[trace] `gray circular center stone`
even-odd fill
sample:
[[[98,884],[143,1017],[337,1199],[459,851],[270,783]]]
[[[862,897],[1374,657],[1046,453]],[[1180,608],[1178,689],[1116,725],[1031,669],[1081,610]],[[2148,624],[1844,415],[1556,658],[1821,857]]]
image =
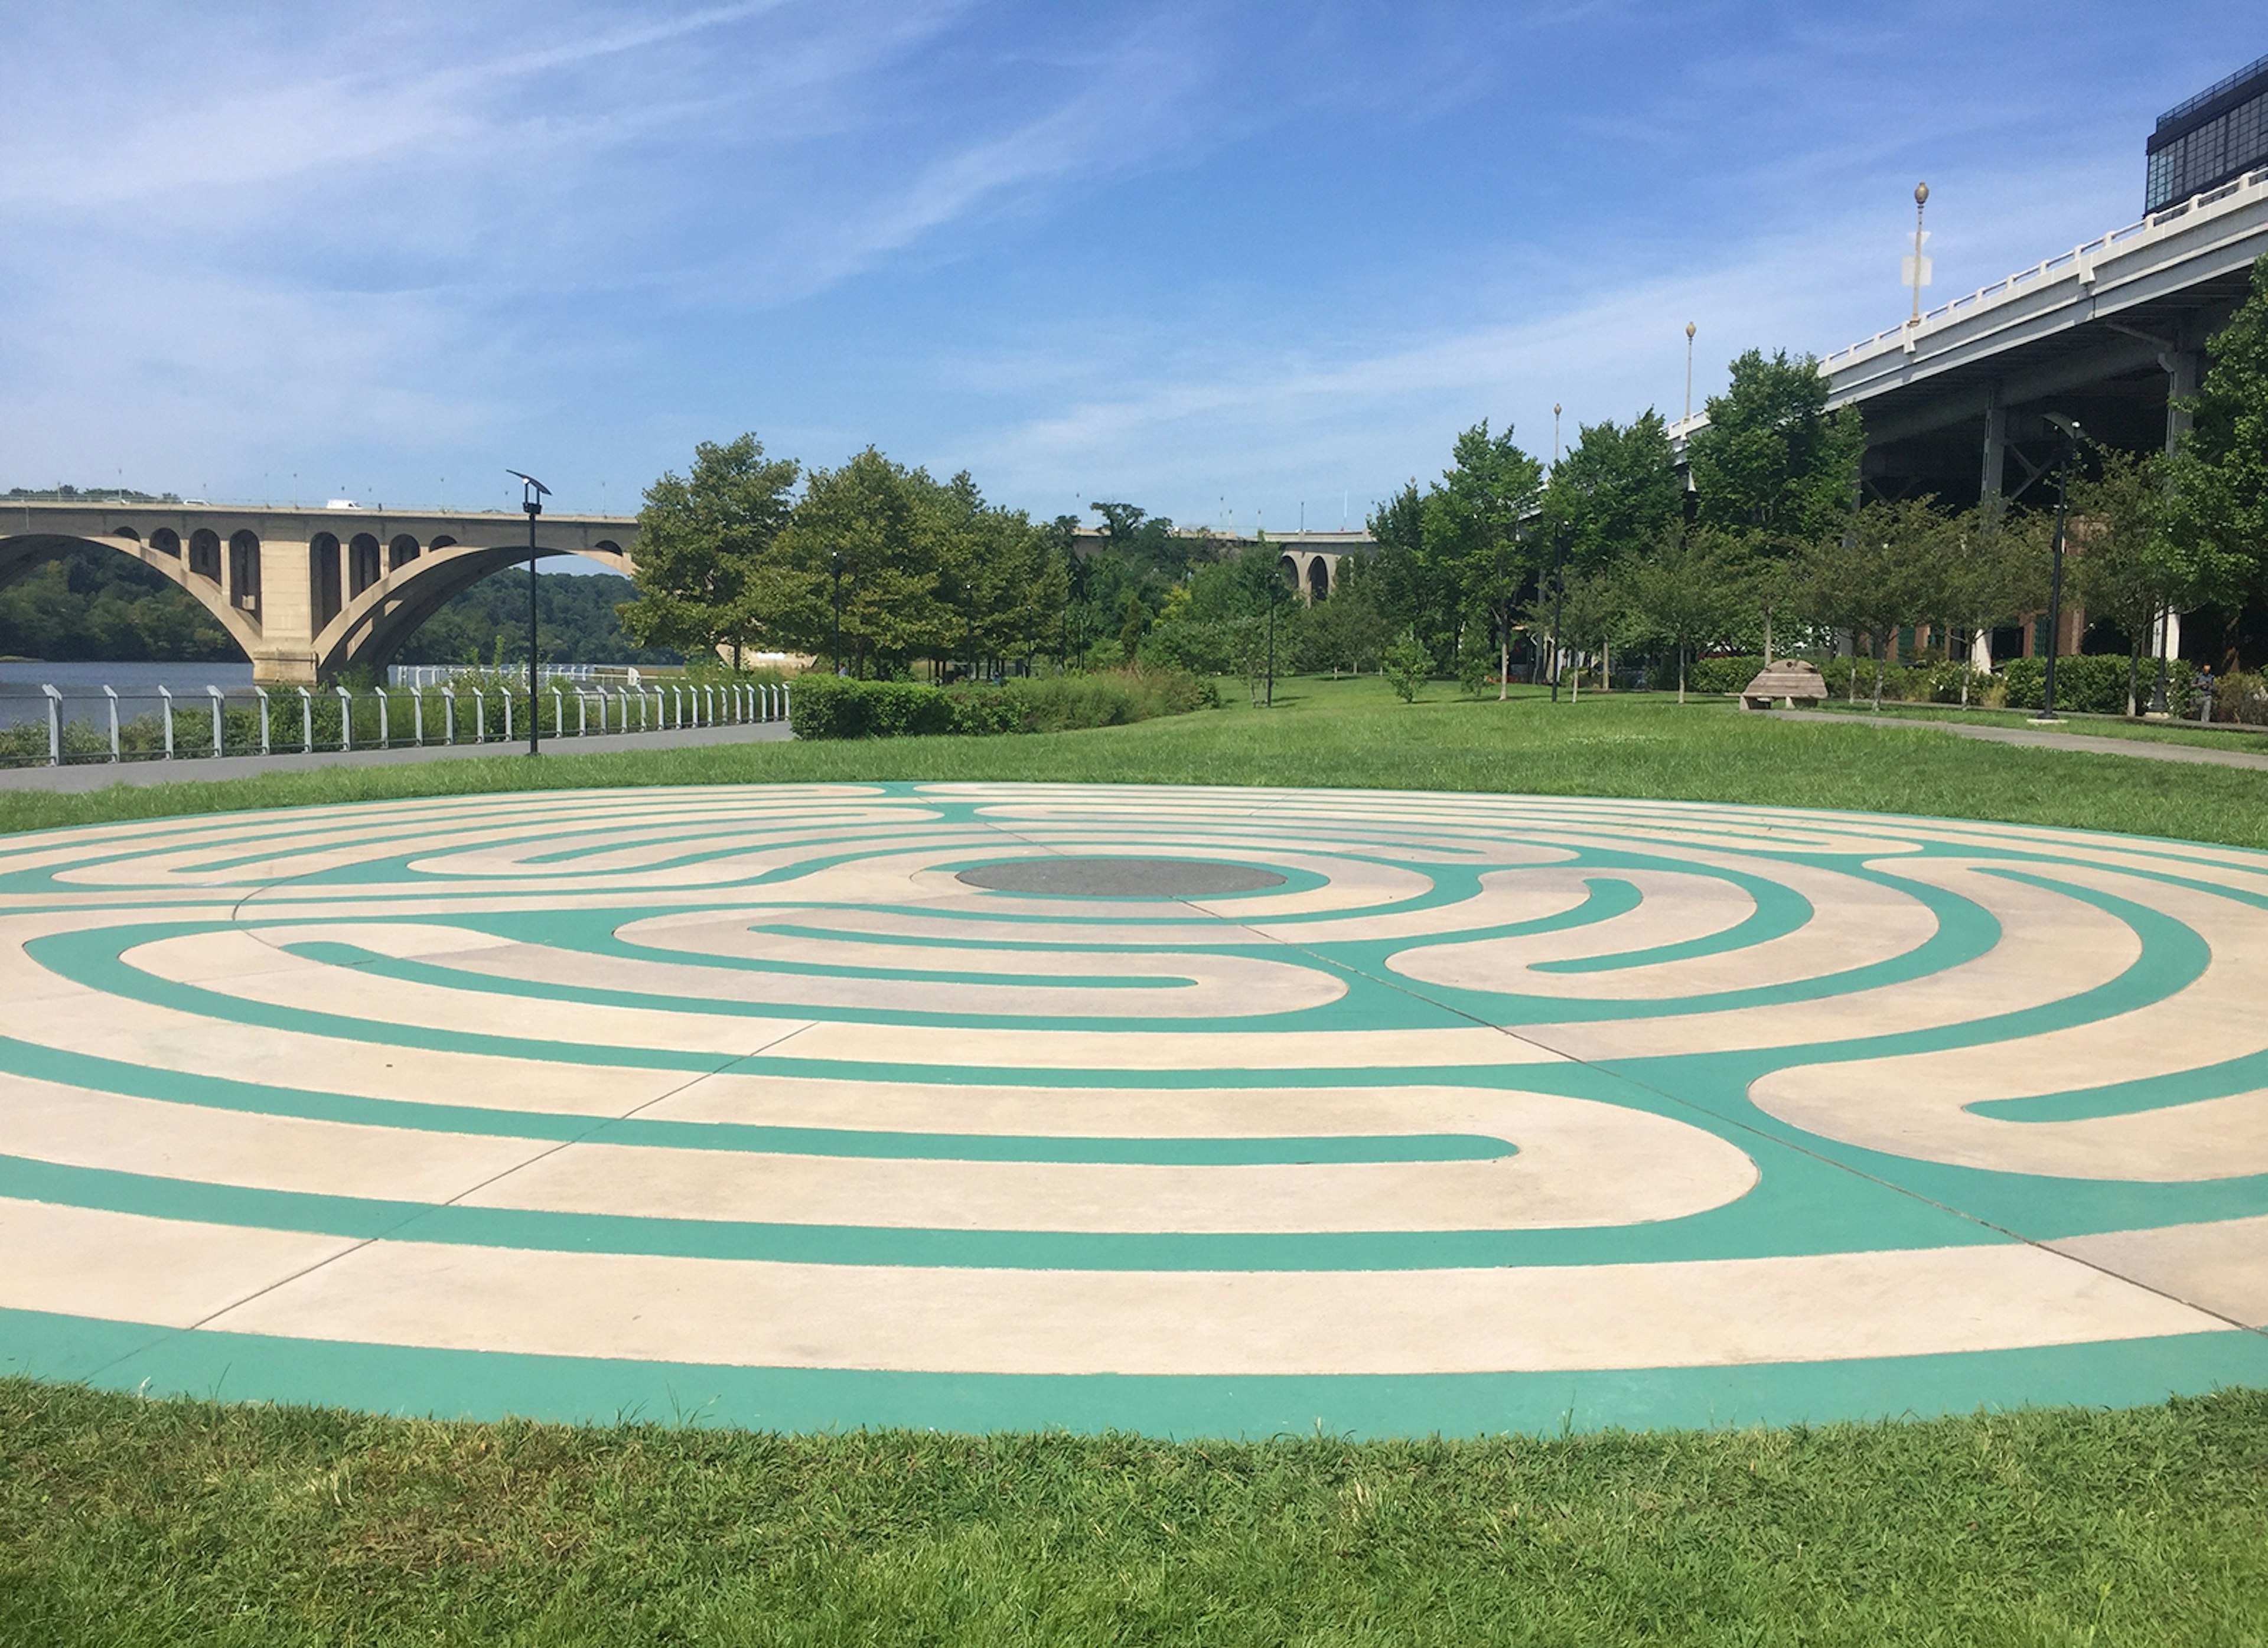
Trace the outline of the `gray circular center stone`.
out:
[[[1257,890],[1284,885],[1285,877],[1263,869],[1224,862],[1173,858],[1044,857],[980,864],[959,872],[958,879],[971,886],[995,891],[1107,898],[1167,898],[1204,896]]]

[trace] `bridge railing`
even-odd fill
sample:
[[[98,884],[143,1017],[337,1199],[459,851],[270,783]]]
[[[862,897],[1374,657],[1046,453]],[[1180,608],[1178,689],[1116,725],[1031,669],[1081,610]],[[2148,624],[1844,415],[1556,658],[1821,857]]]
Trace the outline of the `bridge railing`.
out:
[[[2264,168],[2164,209],[1923,313],[1918,323],[1904,322],[1824,357],[1820,363],[1822,372],[1830,372],[1875,353],[1902,345],[1910,338],[1940,323],[1997,305],[2074,269],[2088,273],[2109,253],[2129,251],[2158,236],[2191,226],[2180,220],[2214,208],[2225,209],[2268,193],[2268,168]]]
[[[63,688],[42,681],[33,692],[0,688],[0,766],[64,765],[158,761],[187,762],[222,756],[286,757],[346,752],[525,743],[532,703],[527,689],[474,678],[462,683],[385,688],[218,687],[177,693],[165,686]],[[645,678],[636,685],[558,677],[541,682],[532,703],[541,739],[562,740],[598,735],[653,734],[711,725],[753,725],[786,722],[792,708],[791,682]]]

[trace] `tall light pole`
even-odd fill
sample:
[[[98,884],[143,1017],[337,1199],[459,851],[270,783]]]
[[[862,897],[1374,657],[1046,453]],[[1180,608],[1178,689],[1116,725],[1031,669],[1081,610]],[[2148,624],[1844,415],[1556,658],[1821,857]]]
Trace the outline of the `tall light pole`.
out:
[[[1552,468],[1555,473],[1561,456],[1561,416],[1563,408],[1560,403],[1555,402],[1553,409],[1554,416],[1554,442]]]
[[[1559,644],[1561,613],[1564,601],[1564,566],[1565,535],[1563,528],[1557,525],[1553,526],[1554,551],[1553,576],[1554,599],[1550,659],[1551,702],[1557,703],[1560,683],[1560,658]]]
[[[1690,320],[1684,329],[1688,342],[1683,423],[1690,423],[1692,415],[1692,401],[1694,352],[1694,344],[1697,330],[1697,324]]]
[[[831,659],[838,678],[845,673],[841,651],[841,631],[843,557],[841,550],[830,551],[829,561],[832,586],[832,612],[833,615],[830,646]]]
[[[541,497],[549,495],[549,489],[531,475],[508,469],[507,473],[523,482],[523,508],[528,519],[528,712],[529,754],[540,754],[540,717],[537,712],[538,673],[537,519],[542,511]]]
[[[1918,183],[1913,196],[1917,210],[1914,249],[1907,271],[1913,292],[1912,306],[1909,327],[1918,327],[1920,317],[1919,305],[1922,288],[1930,282],[1930,263],[1923,257],[1923,247],[1927,238],[1923,227],[1923,218],[1929,191],[1926,181]]]
[[[2051,546],[2048,654],[2044,672],[2043,710],[2035,719],[2044,722],[2056,721],[2055,699],[2057,661],[2060,640],[2060,613],[2066,523],[2068,475],[2083,435],[2078,423],[2062,415],[2049,413],[2045,419],[2065,436],[2065,452],[2058,468],[2058,512]]]
[[[1270,602],[1269,606],[1266,666],[1266,688],[1264,706],[1272,709],[1275,659],[1276,611],[1282,584],[1280,570],[1271,568],[1269,576]]]

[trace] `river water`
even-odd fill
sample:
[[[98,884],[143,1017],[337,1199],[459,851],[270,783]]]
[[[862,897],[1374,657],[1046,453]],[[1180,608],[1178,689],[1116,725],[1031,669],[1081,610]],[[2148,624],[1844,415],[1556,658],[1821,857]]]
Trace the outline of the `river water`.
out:
[[[33,662],[0,661],[0,729],[27,720],[44,721],[47,711],[42,685],[52,685],[63,695],[65,717],[107,725],[106,683],[118,692],[122,720],[158,710],[161,685],[190,707],[205,707],[209,684],[235,696],[248,696],[254,673],[249,661],[204,663]]]

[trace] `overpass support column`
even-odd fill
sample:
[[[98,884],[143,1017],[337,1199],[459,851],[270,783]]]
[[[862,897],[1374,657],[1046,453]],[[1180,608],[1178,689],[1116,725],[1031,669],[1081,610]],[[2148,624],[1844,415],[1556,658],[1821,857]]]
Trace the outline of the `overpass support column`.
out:
[[[2002,508],[2007,437],[2007,414],[2000,403],[1999,385],[1991,386],[1986,413],[1980,482],[1980,510],[1988,519],[1997,519]]]
[[[2169,375],[2166,444],[2169,455],[2174,452],[2192,419],[2180,403],[2195,396],[2199,389],[2202,357],[2196,350],[2176,350],[2160,354],[2159,361]]]

